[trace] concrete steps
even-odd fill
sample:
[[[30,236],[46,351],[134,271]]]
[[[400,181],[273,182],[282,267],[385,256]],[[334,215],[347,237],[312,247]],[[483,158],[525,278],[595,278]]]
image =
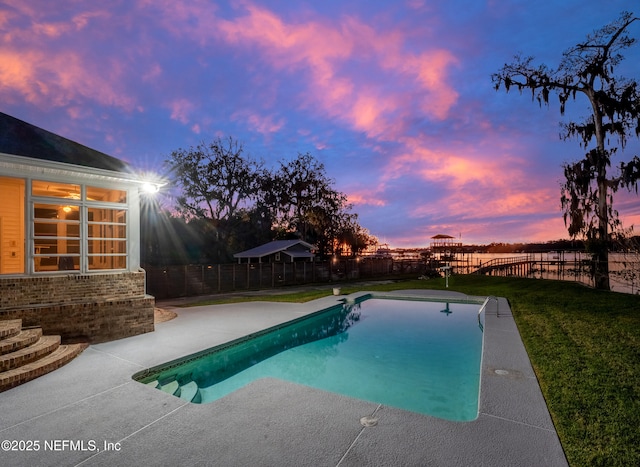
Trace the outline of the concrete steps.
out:
[[[0,392],[4,391],[55,370],[68,362],[84,350],[88,346],[84,344],[77,344],[61,345],[60,336],[43,336],[40,328],[22,329],[22,320],[1,320],[0,325]]]

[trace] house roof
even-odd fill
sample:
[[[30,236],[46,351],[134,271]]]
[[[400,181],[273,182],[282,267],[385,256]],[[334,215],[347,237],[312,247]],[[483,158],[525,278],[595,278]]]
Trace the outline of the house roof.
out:
[[[306,250],[311,250],[314,246],[301,240],[276,240],[242,252],[234,254],[234,258],[260,258],[274,254],[279,252],[283,252],[293,257],[312,257],[313,255],[310,251],[294,250],[288,250],[294,246],[301,245]]]
[[[0,112],[0,153],[22,156],[49,161],[64,163],[119,172],[130,172],[128,165],[123,161],[70,140],[25,122],[9,115]]]

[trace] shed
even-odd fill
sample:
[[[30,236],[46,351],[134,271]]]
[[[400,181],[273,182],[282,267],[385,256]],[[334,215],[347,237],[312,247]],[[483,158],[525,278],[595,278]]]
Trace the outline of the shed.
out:
[[[245,260],[250,263],[252,262],[263,263],[306,261],[313,261],[314,255],[314,246],[301,240],[276,240],[242,252],[234,254],[234,258],[237,258],[239,263]]]

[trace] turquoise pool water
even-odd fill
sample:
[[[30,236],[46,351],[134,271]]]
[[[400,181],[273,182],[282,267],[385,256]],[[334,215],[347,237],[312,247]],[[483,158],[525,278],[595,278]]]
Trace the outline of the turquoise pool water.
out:
[[[482,347],[482,331],[476,318],[480,304],[371,298],[328,309],[290,323],[226,345],[216,347],[187,358],[133,375],[137,380],[195,403],[212,402],[259,378],[273,377],[352,397],[455,421],[468,421],[477,418]]]

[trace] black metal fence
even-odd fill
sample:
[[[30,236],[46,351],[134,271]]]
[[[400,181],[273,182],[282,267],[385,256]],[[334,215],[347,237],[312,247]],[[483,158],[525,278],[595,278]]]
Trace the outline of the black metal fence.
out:
[[[159,267],[145,266],[148,293],[157,299],[161,299],[249,290],[255,290],[313,283],[326,283],[414,273],[418,276],[423,273],[425,267],[424,262],[417,260],[396,260],[385,258],[368,258],[318,262],[270,263],[199,265],[190,265]]]
[[[326,283],[412,274],[416,277],[436,271],[438,265],[419,260],[383,258],[363,258],[336,261],[314,262],[194,265],[161,267],[145,266],[147,287],[147,292],[158,299],[162,299],[250,290],[256,290],[314,283]],[[537,255],[521,258],[494,259],[478,263],[459,261],[452,262],[453,274],[468,274],[476,272],[483,274],[576,281],[592,286],[591,264],[581,256],[572,255],[569,260],[564,254],[541,257]],[[611,290],[619,292],[636,294],[640,293],[640,254],[611,254],[609,263]]]

